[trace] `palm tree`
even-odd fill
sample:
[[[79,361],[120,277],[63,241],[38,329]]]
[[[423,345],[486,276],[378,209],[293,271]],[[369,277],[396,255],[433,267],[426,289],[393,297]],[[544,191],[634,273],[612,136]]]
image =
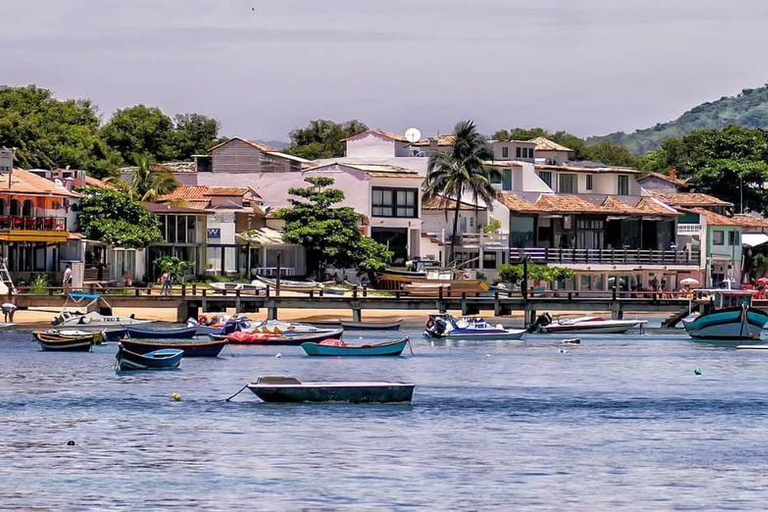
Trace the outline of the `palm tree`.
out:
[[[135,197],[142,201],[154,201],[160,196],[169,193],[181,185],[170,172],[154,172],[154,167],[150,159],[143,155],[138,155],[134,157],[136,163],[136,167],[132,172],[130,187]]]
[[[447,218],[451,200],[455,198],[452,240],[448,261],[453,261],[457,237],[459,214],[462,196],[466,193],[471,194],[477,209],[478,200],[482,199],[490,211],[495,193],[492,183],[492,179],[500,176],[499,171],[485,166],[483,162],[493,159],[493,152],[482,135],[478,133],[475,123],[471,120],[459,122],[455,128],[455,139],[451,151],[444,153],[437,153],[431,156],[428,163],[428,170],[423,196],[424,200],[440,197],[439,206],[444,209]]]

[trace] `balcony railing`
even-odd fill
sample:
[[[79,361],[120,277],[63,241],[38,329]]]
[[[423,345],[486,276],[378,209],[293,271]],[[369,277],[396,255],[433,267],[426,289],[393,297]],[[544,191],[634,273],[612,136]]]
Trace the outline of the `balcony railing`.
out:
[[[570,249],[548,248],[510,248],[509,262],[520,262],[527,256],[531,262],[543,263],[616,264],[672,265],[698,265],[700,261],[700,251],[697,249],[689,250],[616,249]]]
[[[462,247],[467,249],[478,248],[482,242],[483,247],[500,247],[506,249],[508,245],[508,236],[504,234],[465,233],[461,233],[457,235],[458,237],[458,247]],[[436,232],[425,232],[426,235],[439,240],[443,237],[446,244],[451,244],[451,232],[444,233]]]
[[[22,230],[37,231],[45,231],[49,232],[58,231],[66,231],[66,218],[58,217],[43,217],[21,216],[0,216],[0,231]]]
[[[702,228],[702,224],[689,224],[681,223],[677,225],[677,234],[682,235],[697,234],[701,232]]]

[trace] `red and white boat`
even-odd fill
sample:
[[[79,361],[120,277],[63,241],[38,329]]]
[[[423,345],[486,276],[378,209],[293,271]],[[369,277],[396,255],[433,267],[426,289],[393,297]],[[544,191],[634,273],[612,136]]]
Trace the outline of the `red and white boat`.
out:
[[[619,334],[624,333],[632,329],[640,328],[647,324],[647,320],[616,320],[593,316],[586,316],[574,318],[553,320],[547,312],[540,316],[535,325],[540,332],[549,334],[560,333],[615,333]]]

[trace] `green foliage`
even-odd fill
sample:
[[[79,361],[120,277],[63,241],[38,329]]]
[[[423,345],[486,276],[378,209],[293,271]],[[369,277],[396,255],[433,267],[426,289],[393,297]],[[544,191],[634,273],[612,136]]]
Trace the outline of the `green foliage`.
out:
[[[494,218],[490,218],[487,225],[483,227],[483,232],[486,234],[495,234],[499,232],[502,228],[502,223],[498,219]]]
[[[363,217],[350,207],[333,207],[345,199],[342,191],[330,188],[334,182],[333,178],[319,177],[311,177],[304,179],[311,187],[289,189],[289,193],[302,199],[289,199],[291,207],[280,210],[277,216],[286,222],[283,239],[287,242],[300,244],[305,248],[308,272],[316,275],[327,266],[346,267],[357,267],[364,271],[382,270],[392,255],[383,245],[362,236],[357,227]]]
[[[81,211],[79,217],[80,228],[86,238],[99,241],[119,247],[140,248],[162,240],[159,221],[157,217],[146,210],[142,204],[124,193],[111,189],[101,189],[89,187],[83,190],[84,196],[80,207]]]
[[[569,268],[559,267],[550,267],[546,265],[532,263],[528,263],[528,277],[529,283],[550,282],[557,282],[573,278],[575,275],[574,271]],[[524,266],[521,264],[512,265],[508,264],[500,266],[497,274],[499,279],[504,282],[516,283],[522,281],[523,277]]]
[[[759,277],[768,276],[768,256],[761,253],[757,253],[753,258],[752,264],[753,266],[753,275]]]
[[[169,270],[174,280],[178,282],[183,280],[188,271],[192,268],[192,264],[189,262],[173,256],[163,256],[154,260],[153,264],[159,273]]]
[[[291,144],[285,151],[290,154],[311,160],[345,156],[345,139],[368,129],[366,125],[356,120],[352,120],[339,124],[329,120],[312,120],[307,127],[294,129],[290,134]]]
[[[521,265],[502,264],[497,271],[497,275],[500,281],[514,283],[520,281],[523,275],[523,269]]]
[[[115,171],[120,162],[119,154],[108,147],[100,137],[98,111],[90,100],[56,100],[50,91],[32,85],[24,87],[0,87],[0,146],[17,148],[18,166],[25,168],[55,168],[69,166],[73,168],[87,169],[99,176],[107,175]]]
[[[29,288],[31,293],[41,295],[46,293],[48,285],[49,285],[47,276],[44,274],[36,274],[32,279],[29,284]]]
[[[143,105],[139,105],[116,111],[110,120],[102,129],[102,136],[109,146],[118,151],[125,162],[130,162],[137,155],[162,161],[173,159],[175,155],[172,145],[172,139],[174,127],[172,119],[163,113],[160,109]]]
[[[450,207],[449,198],[455,198],[451,249],[448,261],[453,261],[454,248],[457,242],[459,212],[462,196],[466,193],[472,195],[476,205],[481,198],[490,210],[496,193],[491,183],[495,180],[501,180],[501,175],[498,169],[484,166],[484,161],[493,159],[493,153],[486,140],[479,134],[473,121],[467,120],[458,123],[455,128],[455,140],[451,151],[447,153],[436,153],[429,158],[427,176],[425,182],[423,195],[425,200],[440,197],[442,207],[447,211]]]
[[[768,177],[768,131],[737,126],[730,126],[722,130],[704,130],[695,132],[682,138],[664,141],[659,149],[648,154],[641,161],[641,170],[648,172],[664,172],[670,168],[675,168],[679,176],[690,178],[697,191],[714,195],[738,206],[740,202],[740,180],[744,199],[744,208],[764,212],[768,211],[768,191],[763,186]]]
[[[755,89],[745,89],[735,97],[723,97],[716,101],[703,103],[686,112],[673,121],[658,124],[650,128],[638,130],[632,133],[618,132],[599,137],[594,137],[587,140],[587,144],[595,144],[606,140],[625,147],[633,154],[642,154],[657,149],[665,140],[682,137],[699,130],[722,129],[731,125],[736,125],[749,128],[768,129],[768,84]]]
[[[141,201],[154,201],[160,196],[169,193],[181,185],[170,172],[153,172],[153,165],[151,161],[147,156],[141,155],[136,155],[135,159],[137,166],[132,172],[131,180],[129,186],[129,190],[133,197]]]
[[[209,149],[217,143],[220,124],[217,120],[197,113],[181,114],[175,116],[175,129],[171,137],[171,144],[174,158],[182,160],[190,160],[193,155],[200,154],[207,154]]]

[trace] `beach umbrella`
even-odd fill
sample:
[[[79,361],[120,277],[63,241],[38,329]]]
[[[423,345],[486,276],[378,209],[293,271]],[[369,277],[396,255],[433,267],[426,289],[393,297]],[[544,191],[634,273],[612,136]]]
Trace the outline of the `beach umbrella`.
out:
[[[756,284],[759,286],[767,286],[768,284],[768,277],[762,277],[758,279],[757,278]]]
[[[693,278],[689,277],[689,278],[682,279],[680,282],[681,285],[686,286],[694,286],[699,285],[699,281]]]

